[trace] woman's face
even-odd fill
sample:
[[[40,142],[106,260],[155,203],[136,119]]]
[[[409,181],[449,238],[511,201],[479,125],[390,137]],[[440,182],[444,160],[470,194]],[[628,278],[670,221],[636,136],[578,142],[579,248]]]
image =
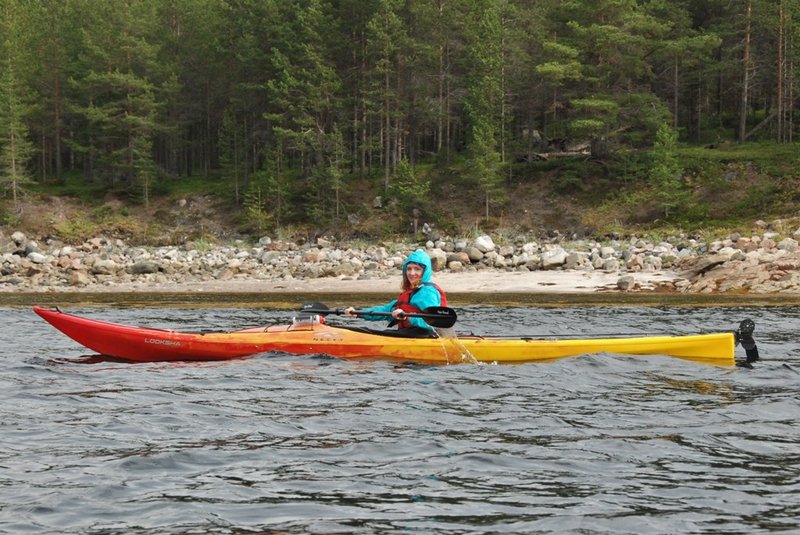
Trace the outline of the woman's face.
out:
[[[406,276],[408,280],[412,287],[418,286],[421,281],[422,276],[424,272],[424,269],[421,265],[413,263],[409,263],[406,267]]]

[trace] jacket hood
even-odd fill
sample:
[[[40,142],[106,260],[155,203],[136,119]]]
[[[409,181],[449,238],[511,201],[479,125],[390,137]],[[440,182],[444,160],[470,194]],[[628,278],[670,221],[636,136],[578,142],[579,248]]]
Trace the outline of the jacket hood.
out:
[[[432,264],[429,255],[421,249],[417,249],[408,256],[403,264],[402,271],[404,277],[406,272],[406,268],[409,263],[415,263],[423,266],[424,270],[421,278],[421,282],[430,282],[432,278]]]

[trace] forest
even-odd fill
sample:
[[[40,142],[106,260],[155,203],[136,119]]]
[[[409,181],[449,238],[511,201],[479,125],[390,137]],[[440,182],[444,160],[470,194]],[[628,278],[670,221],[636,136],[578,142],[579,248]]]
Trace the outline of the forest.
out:
[[[490,220],[520,200],[514,184],[544,180],[553,191],[599,202],[624,190],[628,196],[619,201],[652,206],[638,217],[680,223],[714,219],[715,178],[692,167],[692,151],[704,147],[757,147],[761,155],[793,144],[799,0],[0,0],[0,218],[13,219],[17,204],[48,188],[87,189],[100,198],[109,192],[143,207],[183,183],[213,189],[242,224],[258,232],[289,225],[354,226],[376,207],[421,221],[443,219],[445,198]]]

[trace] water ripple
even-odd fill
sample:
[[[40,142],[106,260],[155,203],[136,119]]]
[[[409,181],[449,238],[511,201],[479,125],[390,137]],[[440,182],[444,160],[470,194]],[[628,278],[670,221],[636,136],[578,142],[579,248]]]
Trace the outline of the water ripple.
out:
[[[360,533],[415,531],[430,533],[768,533],[794,530],[800,515],[800,393],[797,377],[800,347],[792,331],[800,314],[792,307],[759,308],[757,339],[764,359],[754,370],[719,368],[665,357],[639,358],[602,354],[529,365],[428,367],[344,362],[320,356],[296,357],[274,353],[229,362],[128,364],[91,356],[25,310],[5,309],[0,341],[5,361],[0,377],[0,532],[21,533]],[[475,307],[460,312],[462,330],[506,334],[597,335],[625,329],[639,333],[729,329],[754,311],[741,308],[695,309]],[[238,309],[88,309],[77,312],[112,321],[185,329],[230,328],[288,319],[293,312]]]

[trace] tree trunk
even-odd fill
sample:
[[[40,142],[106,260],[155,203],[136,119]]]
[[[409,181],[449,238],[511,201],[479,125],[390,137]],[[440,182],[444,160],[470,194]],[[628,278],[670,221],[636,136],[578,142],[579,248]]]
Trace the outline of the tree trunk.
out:
[[[610,154],[609,144],[606,138],[594,138],[591,142],[591,156],[595,159],[604,160],[608,158]]]
[[[12,130],[9,137],[10,165],[10,172],[12,195],[12,203],[16,208],[18,196],[18,177],[16,155],[17,155],[16,138],[16,132]]]
[[[388,69],[384,77],[384,141],[384,191],[387,191],[389,187],[391,150],[392,141],[390,133],[391,129],[390,104],[389,100],[390,78]]]
[[[752,1],[748,0],[746,6],[744,43],[742,65],[742,84],[740,98],[738,140],[740,143],[744,142],[746,133],[747,111],[749,86],[750,58],[751,25],[752,7]]]
[[[59,48],[56,26],[55,15],[53,15],[50,22],[51,30],[51,52],[53,59],[51,66],[51,71],[53,82],[53,111],[54,115],[53,152],[56,179],[60,184],[63,180],[62,149],[62,107],[60,81],[61,71],[60,64],[56,58]]]
[[[368,168],[371,169],[371,162],[368,166],[368,154],[367,150],[368,130],[368,115],[366,101],[363,101],[361,105],[362,109],[362,114],[361,114],[363,123],[361,126],[361,136],[360,159],[360,176],[363,178],[367,173]],[[369,151],[369,155],[371,159],[372,151]]]
[[[453,137],[451,117],[450,111],[452,106],[451,99],[451,92],[450,79],[448,75],[446,79],[445,88],[445,137],[444,142],[446,154],[446,163],[449,164],[451,160],[451,152],[453,145],[452,137]]]
[[[794,92],[794,63],[792,58],[793,56],[793,41],[791,33],[786,37],[786,52],[785,56],[789,58],[786,70],[788,74],[787,80],[786,99],[789,104],[788,115],[788,122],[787,126],[788,134],[787,142],[792,143],[793,141],[793,133],[794,123],[793,119],[794,113],[793,114]]]
[[[678,57],[676,56],[673,63],[673,128],[678,129],[679,123],[678,119],[679,91],[679,66]]]
[[[446,40],[440,36],[440,43],[438,49],[438,69],[437,84],[438,112],[435,150],[438,155],[442,149],[444,128],[443,122],[446,114],[444,89],[445,87],[445,62]],[[437,7],[440,24],[444,17],[444,0],[439,0]]]
[[[507,119],[506,100],[506,65],[505,58],[503,58],[505,60],[501,62],[500,75],[500,106],[499,137],[500,163],[506,163],[506,123]],[[501,39],[501,49],[500,53],[502,57],[504,53],[506,44],[505,39],[505,33]]]
[[[776,87],[777,97],[777,114],[778,118],[777,125],[777,141],[780,143],[785,141],[785,133],[784,128],[785,124],[784,79],[784,58],[783,54],[784,24],[784,10],[783,0],[780,0],[779,7],[777,41]]]

